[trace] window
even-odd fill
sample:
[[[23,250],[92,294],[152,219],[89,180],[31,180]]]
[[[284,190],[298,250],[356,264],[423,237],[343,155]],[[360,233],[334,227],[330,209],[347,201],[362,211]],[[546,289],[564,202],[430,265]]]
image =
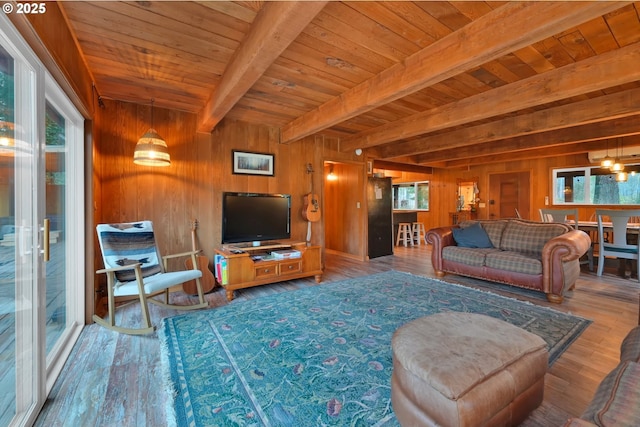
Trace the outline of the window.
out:
[[[420,210],[429,211],[429,181],[422,181],[420,182],[416,182],[397,184],[393,184],[393,210]]]
[[[640,205],[640,165],[625,165],[625,172],[627,172],[627,181],[616,181],[617,174],[606,168],[597,167],[585,167],[553,170],[553,203],[558,205],[569,204],[608,205]]]

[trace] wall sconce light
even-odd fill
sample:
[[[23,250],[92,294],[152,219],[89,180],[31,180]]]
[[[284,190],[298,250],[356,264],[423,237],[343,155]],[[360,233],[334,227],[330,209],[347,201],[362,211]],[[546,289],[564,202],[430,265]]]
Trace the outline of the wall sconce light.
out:
[[[171,163],[167,145],[165,141],[157,132],[153,127],[153,100],[151,100],[151,127],[141,136],[136,145],[134,153],[134,163],[139,165],[148,166],[169,166]]]
[[[337,180],[337,176],[334,172],[334,167],[332,163],[330,166],[329,174],[327,176],[327,180],[332,181],[333,181]]]

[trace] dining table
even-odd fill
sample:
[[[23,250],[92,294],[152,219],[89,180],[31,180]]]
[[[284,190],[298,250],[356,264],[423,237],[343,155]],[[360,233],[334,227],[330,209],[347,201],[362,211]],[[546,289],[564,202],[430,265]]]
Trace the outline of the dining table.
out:
[[[591,232],[598,232],[598,221],[578,221],[578,229],[582,230],[588,233]],[[627,223],[627,234],[634,235],[640,234],[640,223]],[[608,229],[612,228],[612,222],[603,222],[603,228]],[[574,221],[568,222],[573,225]]]

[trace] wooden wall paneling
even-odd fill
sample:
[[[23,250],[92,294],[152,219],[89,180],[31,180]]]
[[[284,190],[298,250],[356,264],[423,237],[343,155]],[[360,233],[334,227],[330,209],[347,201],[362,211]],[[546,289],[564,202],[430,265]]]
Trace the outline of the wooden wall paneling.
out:
[[[7,13],[8,17],[19,31],[78,110],[86,118],[91,118],[94,114],[94,101],[92,89],[93,78],[90,72],[86,67],[82,53],[78,50],[74,37],[68,28],[66,19],[57,2],[46,2],[46,13],[40,14],[31,14]]]
[[[309,192],[309,186],[306,171],[306,163],[312,163],[317,171],[319,155],[312,138],[295,144],[283,145],[279,143],[279,130],[264,126],[252,125],[231,120],[224,120],[216,128],[212,134],[212,145],[218,147],[217,155],[223,159],[221,170],[216,173],[219,178],[220,185],[213,188],[216,200],[221,200],[222,191],[245,191],[269,193],[282,193],[291,194],[292,198],[291,217],[291,239],[304,241],[306,237],[306,224],[301,215],[303,203],[303,196]],[[275,177],[237,175],[232,174],[231,153],[233,149],[240,150],[269,153],[274,155]],[[220,221],[221,212],[214,221]],[[321,235],[314,230],[315,235],[321,239]],[[218,233],[217,244],[220,242]]]
[[[219,144],[213,144],[211,134],[206,133],[196,133],[192,146],[187,148],[195,157],[191,162],[191,190],[188,215],[190,220],[196,219],[198,223],[196,234],[196,243],[203,253],[211,262],[214,254],[214,248],[221,242],[221,233],[222,201],[221,192],[213,189],[222,189],[222,169],[223,147]]]

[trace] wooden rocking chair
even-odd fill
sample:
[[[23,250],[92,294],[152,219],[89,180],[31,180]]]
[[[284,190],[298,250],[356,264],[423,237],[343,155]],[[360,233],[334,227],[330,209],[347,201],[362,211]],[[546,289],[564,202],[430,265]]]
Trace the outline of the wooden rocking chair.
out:
[[[161,257],[156,244],[151,220],[129,223],[101,224],[96,227],[105,268],[97,271],[107,275],[108,306],[108,320],[94,314],[92,320],[105,327],[125,334],[148,334],[155,331],[150,319],[147,301],[163,307],[181,310],[191,310],[207,307],[200,281],[202,274],[197,268],[196,255],[199,251],[192,251]],[[137,328],[122,327],[115,324],[116,303],[125,300],[129,300],[138,295],[142,311],[143,327]],[[191,280],[196,280],[199,303],[194,305],[177,305],[169,304],[169,288]],[[168,259],[191,256],[194,269],[174,272],[167,272]],[[164,302],[153,298],[164,293]]]

